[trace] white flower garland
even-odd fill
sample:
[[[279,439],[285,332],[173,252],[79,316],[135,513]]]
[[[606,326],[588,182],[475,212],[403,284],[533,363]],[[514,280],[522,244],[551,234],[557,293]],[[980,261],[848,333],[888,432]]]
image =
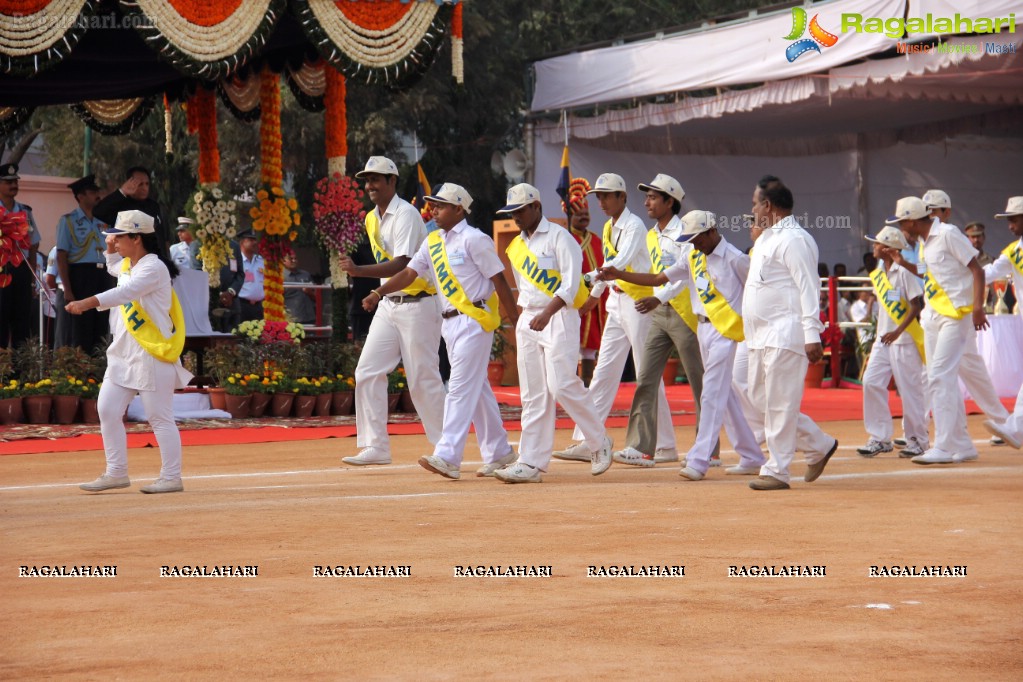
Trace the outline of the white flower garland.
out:
[[[309,0],[309,6],[320,26],[334,45],[343,51],[349,59],[370,68],[381,68],[400,62],[418,46],[429,29],[438,9],[434,2],[418,2],[396,23],[384,30],[371,30],[360,27],[345,16],[332,0]]]
[[[235,201],[225,198],[223,191],[216,183],[199,186],[193,195],[190,211],[197,225],[195,236],[203,244],[200,253],[203,264],[203,270],[207,272],[211,287],[218,287],[220,283],[220,269],[230,258],[229,240],[236,236],[237,217],[236,212],[237,206]]]
[[[87,0],[51,0],[46,7],[35,13],[21,16],[5,14],[0,22],[0,53],[14,57],[23,57],[35,54],[49,49],[61,40],[69,30],[75,27],[75,23],[67,23],[66,17],[78,17]]]
[[[197,61],[206,62],[224,59],[239,52],[255,32],[261,27],[272,0],[246,0],[225,20],[212,26],[201,26],[190,22],[179,14],[168,0],[134,0],[125,4],[138,6],[150,19],[161,35],[176,48]]]

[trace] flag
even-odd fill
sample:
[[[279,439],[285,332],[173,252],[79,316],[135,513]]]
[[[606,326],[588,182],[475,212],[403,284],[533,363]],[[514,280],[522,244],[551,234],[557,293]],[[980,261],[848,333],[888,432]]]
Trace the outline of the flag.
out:
[[[561,163],[561,170],[556,191],[566,205],[569,203],[569,191],[571,179],[569,157],[569,148],[567,143],[564,148]]]
[[[421,165],[417,163],[417,182],[416,195],[413,203],[417,208],[422,209],[425,207],[425,197],[432,192],[430,184]]]

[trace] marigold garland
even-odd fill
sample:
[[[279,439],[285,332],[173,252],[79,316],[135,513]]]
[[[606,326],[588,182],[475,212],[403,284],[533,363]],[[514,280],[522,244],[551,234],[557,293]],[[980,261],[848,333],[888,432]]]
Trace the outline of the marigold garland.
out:
[[[200,185],[220,183],[220,158],[218,146],[216,111],[216,100],[214,91],[200,87],[190,100],[188,110],[189,132],[193,134],[198,133],[199,151],[199,164],[198,173]]]
[[[451,24],[452,44],[452,72],[457,84],[464,84],[463,36],[463,2],[456,2],[453,12]]]
[[[328,159],[347,156],[347,138],[346,80],[343,74],[330,65],[325,65],[326,86],[325,93],[325,127],[326,151]]]
[[[283,186],[282,161],[282,147],[280,113],[280,87],[278,75],[266,68],[261,72],[260,93],[261,121],[260,129],[261,177],[262,184],[272,187],[279,187]]]

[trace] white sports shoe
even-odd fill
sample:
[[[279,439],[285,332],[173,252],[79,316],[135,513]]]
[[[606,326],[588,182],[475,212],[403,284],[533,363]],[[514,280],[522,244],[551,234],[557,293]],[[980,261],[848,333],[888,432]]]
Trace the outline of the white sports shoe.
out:
[[[563,450],[553,452],[552,457],[560,460],[577,461],[582,461],[586,462],[591,461],[591,453],[587,448],[584,442],[573,442],[569,447]]]
[[[651,467],[655,466],[656,456],[647,455],[642,453],[633,447],[628,447],[620,451],[613,452],[613,461],[628,465],[643,467]]]
[[[862,456],[870,459],[880,453],[885,453],[893,451],[893,446],[891,442],[878,440],[871,438],[866,445],[857,448],[857,453]]]
[[[612,452],[613,442],[611,438],[605,434],[601,448],[591,453],[591,474],[595,476],[602,474],[610,467],[613,460]]]
[[[126,488],[130,486],[130,480],[128,476],[120,477],[116,477],[103,474],[92,482],[81,484],[80,489],[91,492],[98,492],[106,490],[115,489]]]
[[[899,456],[901,458],[910,458],[922,454],[926,451],[926,447],[920,444],[920,443],[915,437],[911,437],[906,444],[900,451]]]
[[[451,479],[457,480],[460,476],[460,470],[447,462],[440,457],[435,455],[425,456],[419,458],[418,462],[423,468]]]
[[[964,453],[956,453],[952,455],[952,461],[955,463],[960,463],[978,460],[979,456],[978,452],[974,449],[973,451]]]
[[[391,458],[389,453],[382,453],[378,450],[370,448],[366,448],[356,455],[342,458],[342,462],[347,464],[359,466],[374,465],[384,465],[391,464]]]
[[[170,479],[160,478],[150,484],[141,488],[139,492],[150,494],[179,492],[183,491],[183,485],[180,478]]]
[[[725,473],[728,475],[759,475],[761,468],[760,466],[749,466],[735,465],[725,469]]]
[[[719,453],[718,455],[712,454],[712,455],[708,463],[708,467],[721,467],[722,464]]]
[[[538,468],[519,462],[496,471],[493,475],[496,478],[507,483],[538,483],[542,482],[541,472]]]
[[[509,452],[507,455],[490,463],[486,463],[476,471],[477,477],[493,477],[496,471],[510,466],[516,462],[518,456],[513,452]]]
[[[914,463],[923,465],[938,464],[954,463],[953,455],[942,453],[931,449],[921,455],[915,456],[910,460]]]
[[[691,481],[701,481],[706,475],[688,466],[686,466],[679,471],[679,475]]]
[[[654,457],[654,463],[679,462],[679,457],[677,449],[673,448],[660,448],[655,450]]]
[[[992,420],[985,420],[983,424],[986,430],[994,436],[1004,441],[1015,449],[1023,449],[1023,438],[1007,429],[1005,423],[999,423]]]

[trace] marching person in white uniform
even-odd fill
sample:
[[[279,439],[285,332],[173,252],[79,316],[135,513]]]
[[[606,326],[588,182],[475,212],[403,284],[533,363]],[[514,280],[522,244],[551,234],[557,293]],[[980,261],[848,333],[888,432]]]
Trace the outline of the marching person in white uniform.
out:
[[[929,446],[926,392],[924,369],[924,332],[918,320],[922,305],[923,290],[919,278],[894,263],[894,254],[909,246],[902,231],[892,226],[886,226],[874,238],[866,237],[873,245],[873,254],[878,260],[878,267],[870,275],[879,308],[875,342],[872,348],[866,370],[862,378],[864,425],[870,440],[856,451],[864,457],[873,457],[880,453],[893,451],[893,426],[889,406],[889,384],[893,376],[902,399],[903,411],[903,428],[907,443],[899,456],[911,457],[925,453]]]
[[[387,431],[387,376],[402,361],[408,380],[410,393],[430,444],[436,444],[440,437],[443,418],[443,384],[439,369],[439,351],[441,332],[441,321],[435,288],[420,276],[404,288],[379,300],[355,373],[355,394],[358,455],[342,457],[342,462],[353,465],[382,465],[391,463],[390,443]],[[356,177],[364,179],[367,193],[376,206],[365,218],[367,233],[376,264],[356,265],[346,254],[340,257],[341,268],[348,274],[355,277],[380,278],[382,283],[403,270],[425,241],[427,233],[420,212],[408,202],[397,196],[398,169],[389,158],[373,155]]]
[[[110,324],[113,338],[107,350],[107,367],[98,398],[98,407],[106,459],[106,472],[94,481],[80,485],[81,490],[93,492],[129,487],[126,433],[122,418],[135,395],[139,394],[160,448],[162,467],[157,481],[140,489],[144,493],[182,492],[180,435],[174,420],[173,405],[174,390],[185,386],[193,376],[182,367],[179,359],[185,341],[185,324],[182,310],[170,282],[179,273],[175,264],[160,254],[152,217],[139,210],[118,212],[114,227],[105,231],[107,271],[118,280],[116,287],[85,299],[70,302],[65,307],[70,314],[80,314],[89,309],[112,310]]]
[[[488,382],[486,370],[495,329],[500,325],[499,300],[512,324],[518,321],[518,312],[511,290],[504,278],[504,265],[497,254],[493,240],[467,223],[465,217],[470,211],[472,199],[464,187],[446,182],[427,198],[439,229],[431,232],[405,268],[365,298],[362,306],[370,311],[386,296],[406,288],[420,277],[427,278],[444,299],[441,304],[442,332],[448,351],[451,367],[441,433],[432,455],[421,457],[418,463],[428,470],[451,479],[458,479],[470,423],[475,427],[484,465],[478,473],[486,475],[515,461],[515,455],[508,441],[496,399]],[[432,398],[439,401],[439,393]]]
[[[995,214],[995,218],[1008,218],[1010,232],[1018,239],[1008,245],[992,263],[984,267],[985,278],[988,283],[1011,275],[1017,298],[1016,312],[1023,316],[1023,238],[1023,196],[1010,197],[1004,213]],[[984,426],[991,433],[1017,449],[1023,448],[1023,386],[1021,386],[1011,418],[1002,423],[992,420],[985,421]]]
[[[495,472],[496,478],[509,483],[539,482],[551,459],[554,440],[557,402],[561,403],[583,434],[585,443],[592,451],[591,473],[598,476],[610,467],[612,441],[606,434],[590,395],[576,371],[579,361],[580,307],[588,297],[588,291],[582,283],[582,253],[579,245],[566,229],[544,218],[539,191],[531,185],[519,184],[509,189],[506,206],[496,212],[510,214],[521,232],[509,245],[507,252],[515,277],[521,311],[516,327],[517,362],[522,408],[518,462]]]
[[[611,283],[611,292],[606,304],[607,318],[601,339],[596,368],[589,389],[600,420],[605,420],[610,412],[621,381],[623,371],[631,348],[637,373],[643,371],[643,350],[653,318],[635,307],[640,299],[652,296],[652,289],[621,282]],[[639,217],[632,214],[626,206],[627,192],[624,180],[618,174],[606,173],[599,176],[590,193],[596,193],[602,210],[608,217],[603,230],[604,266],[612,266],[624,271],[648,273],[652,267],[646,244],[646,229]],[[670,411],[661,381],[658,385],[656,450],[660,450],[663,461],[678,460]],[[590,462],[591,454],[580,430],[577,426],[573,433],[573,443],[567,449],[553,453],[555,458]],[[583,315],[597,305],[609,283],[596,282],[590,292],[590,297],[580,310]]]
[[[687,281],[692,312],[695,316],[704,373],[699,430],[679,475],[690,481],[699,481],[705,477],[722,425],[740,457],[740,464],[726,469],[727,474],[758,475],[766,460],[746,419],[732,376],[737,344],[744,339],[741,303],[750,261],[749,257],[727,242],[718,232],[716,215],[707,211],[697,210],[688,212],[681,220],[682,227],[677,241],[689,244],[678,261],[660,273],[643,275],[623,272],[607,267],[601,269],[601,275],[634,283],[654,286]]]
[[[764,176],[756,186],[752,197],[754,221],[763,229],[753,249],[742,304],[744,331],[749,353],[749,401],[762,412],[769,457],[758,478],[749,483],[753,490],[789,489],[789,470],[799,439],[808,465],[803,481],[812,482],[819,478],[839,442],[808,420],[801,420],[799,410],[808,362],[819,362],[824,356],[820,336],[822,326],[819,317],[818,249],[813,239],[791,215],[794,202],[791,191],[775,176]],[[797,438],[800,429],[804,431],[803,438]]]

